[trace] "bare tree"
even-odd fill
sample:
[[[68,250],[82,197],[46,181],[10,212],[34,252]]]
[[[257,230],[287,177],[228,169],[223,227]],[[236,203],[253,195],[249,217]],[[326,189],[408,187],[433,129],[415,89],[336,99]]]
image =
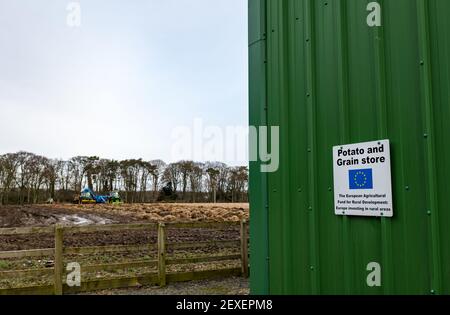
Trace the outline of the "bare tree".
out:
[[[103,194],[117,190],[124,196],[126,202],[156,202],[160,197],[172,201],[178,200],[190,202],[196,202],[207,199],[214,202],[219,201],[245,201],[247,196],[248,182],[248,169],[244,167],[229,167],[223,163],[217,162],[199,163],[192,161],[183,161],[166,165],[161,159],[148,162],[141,159],[134,159],[119,161],[104,159],[94,156],[80,156],[74,157],[67,161],[61,160],[53,160],[32,153],[21,151],[22,152],[0,155],[0,204],[18,203],[18,204],[43,202],[51,198],[60,201],[72,201],[74,195],[79,195],[83,187],[87,186],[98,193]]]
[[[217,187],[218,179],[220,172],[215,166],[213,163],[207,163],[206,166],[206,173],[208,176],[206,182],[208,187],[208,191],[212,197],[212,202],[215,203],[217,202]]]
[[[194,165],[194,161],[181,161],[177,163],[179,171],[180,171],[181,183],[182,191],[181,200],[185,201],[185,197],[188,184],[189,177],[190,177],[193,170]]]
[[[189,174],[190,186],[192,194],[192,201],[194,204],[197,200],[197,193],[201,191],[204,174],[204,164],[200,163],[193,163]]]
[[[178,163],[170,163],[166,168],[163,175],[163,179],[165,183],[165,184],[170,183],[172,186],[173,190],[175,194],[177,193],[179,189],[179,185],[181,181],[181,173],[180,168]]]
[[[2,204],[9,203],[9,195],[14,184],[16,180],[16,176],[19,164],[18,153],[11,153],[3,156],[2,161],[3,176],[2,179],[2,194],[0,203]]]

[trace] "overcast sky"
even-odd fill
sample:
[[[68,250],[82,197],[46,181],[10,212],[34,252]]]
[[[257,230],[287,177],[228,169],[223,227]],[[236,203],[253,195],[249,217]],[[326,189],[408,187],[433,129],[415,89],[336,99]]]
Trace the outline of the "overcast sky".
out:
[[[140,158],[147,160],[160,158],[170,162],[177,159],[171,152],[173,144],[171,133],[174,128],[181,126],[192,126],[195,118],[202,118],[205,125],[230,126],[246,126],[248,121],[247,67],[247,0],[81,0],[81,27],[67,26],[67,5],[72,1],[58,0],[0,0],[0,153],[24,150],[54,158],[69,158],[76,155],[96,155],[113,159]]]

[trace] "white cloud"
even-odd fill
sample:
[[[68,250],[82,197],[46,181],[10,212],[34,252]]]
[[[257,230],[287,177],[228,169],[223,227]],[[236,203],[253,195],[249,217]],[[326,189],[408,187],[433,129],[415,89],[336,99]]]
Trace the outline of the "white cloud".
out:
[[[6,0],[0,3],[0,49],[2,56],[0,63],[0,111],[4,121],[0,126],[0,152],[26,150],[53,157],[67,158],[74,155],[94,154],[116,159],[138,157],[149,159],[162,158],[168,160],[171,156],[170,130],[181,125],[191,125],[195,117],[201,117],[207,124],[224,128],[228,125],[247,125],[247,13],[246,2],[241,0],[160,0],[139,1],[101,0],[80,1],[82,10],[82,26],[76,30],[65,25],[65,4],[53,1]]]

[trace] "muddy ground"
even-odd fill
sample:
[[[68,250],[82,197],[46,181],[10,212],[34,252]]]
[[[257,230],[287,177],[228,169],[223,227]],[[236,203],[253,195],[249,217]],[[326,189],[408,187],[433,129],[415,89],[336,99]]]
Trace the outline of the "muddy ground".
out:
[[[218,222],[222,222],[239,221],[244,218],[248,220],[249,214],[249,209],[248,204],[152,204],[84,205],[63,204],[59,205],[8,206],[0,206],[0,228],[35,226],[47,226],[56,224],[71,225],[113,224],[140,222],[203,222],[207,221]]]
[[[90,233],[83,233],[71,235],[65,235],[64,242],[64,246],[73,247],[99,246],[116,245],[142,245],[151,243],[156,244],[157,237],[156,230],[151,231],[124,231],[112,232]],[[240,233],[238,228],[228,228],[224,230],[196,229],[182,229],[170,230],[168,233],[168,243],[191,242],[213,241],[222,240],[235,240],[239,239]],[[54,234],[39,234],[38,236],[34,235],[24,235],[0,236],[0,251],[9,251],[35,249],[53,248],[54,244]]]
[[[0,228],[23,227],[40,227],[61,224],[69,226],[114,224],[168,222],[215,222],[238,221],[244,218],[248,219],[248,204],[141,204],[129,205],[125,204],[119,205],[67,205],[7,206],[0,207]],[[65,236],[64,244],[71,247],[121,245],[135,245],[155,243],[157,238],[156,231],[120,231],[116,232],[87,233]],[[232,227],[224,230],[192,229],[177,229],[168,231],[168,242],[191,242],[213,240],[231,240],[239,238],[239,229]],[[0,236],[0,251],[21,250],[44,248],[52,248],[54,244],[54,234],[39,234],[38,236],[24,235]]]
[[[7,206],[0,207],[0,228],[23,227],[39,227],[60,224],[71,226],[90,225],[120,224],[141,222],[145,223],[160,222],[195,222],[210,221],[214,222],[237,221],[248,217],[248,204],[172,204],[100,205],[69,205]],[[65,245],[78,247],[87,246],[122,245],[156,243],[156,231],[119,231],[117,232],[87,233],[74,235],[66,235],[65,240]],[[239,238],[239,231],[235,227],[224,230],[190,229],[179,229],[168,232],[168,242],[190,242],[212,240],[229,240]],[[42,248],[53,248],[54,235],[39,234],[38,237],[28,235],[0,236],[0,251],[19,250]]]
[[[106,205],[69,205],[5,206],[0,207],[0,228],[27,227],[43,227],[58,224],[70,226],[101,225],[135,223],[177,222],[220,222],[239,221],[244,218],[248,220],[248,204],[166,204]],[[88,233],[64,234],[64,246],[75,247],[120,245],[140,245],[157,243],[157,230],[141,231],[123,231]],[[221,229],[167,229],[168,243],[187,243],[224,240],[240,240],[240,230],[238,225]],[[146,259],[155,260],[157,252],[153,250],[140,252],[110,253],[90,255],[68,255],[65,259],[66,263],[75,261],[83,265],[114,263]],[[54,248],[54,233],[48,234],[0,236],[0,251],[8,251],[49,248]],[[47,268],[52,266],[53,257],[41,257],[37,259],[8,259],[0,260],[0,271]],[[181,258],[194,256],[227,255],[239,254],[239,248],[221,248],[212,246],[203,248],[193,248],[188,251],[180,250],[168,250],[168,258]],[[173,265],[168,267],[168,272],[180,272],[198,270],[207,270],[240,267],[240,260],[182,265]],[[28,279],[0,279],[0,288],[35,285],[42,285],[51,283],[51,277],[46,276],[41,278],[32,277]],[[116,272],[105,272],[89,273],[84,276],[90,279],[95,279],[99,277],[120,276],[126,276],[137,273],[156,272],[153,268],[142,268],[133,270],[127,270]],[[153,288],[142,294],[152,294]],[[165,294],[161,291],[154,294]]]

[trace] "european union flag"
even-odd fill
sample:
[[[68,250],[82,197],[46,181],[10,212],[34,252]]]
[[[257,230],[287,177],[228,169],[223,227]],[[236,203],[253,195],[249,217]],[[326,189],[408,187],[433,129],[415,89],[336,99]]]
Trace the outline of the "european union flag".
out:
[[[351,190],[373,189],[373,174],[372,169],[363,169],[359,170],[350,170],[349,173],[349,185]]]

